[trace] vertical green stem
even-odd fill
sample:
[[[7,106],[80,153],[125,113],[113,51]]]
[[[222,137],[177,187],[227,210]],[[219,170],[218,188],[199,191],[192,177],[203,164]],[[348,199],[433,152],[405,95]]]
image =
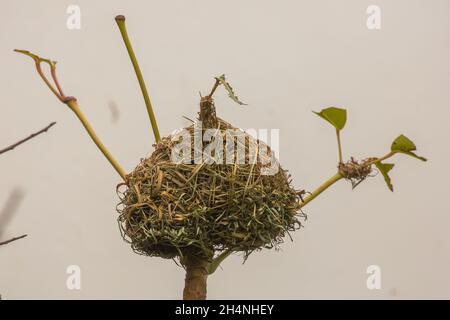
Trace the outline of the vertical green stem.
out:
[[[338,147],[339,159],[339,163],[342,163],[343,162],[342,149],[340,135],[340,130],[336,128],[336,132]]]
[[[129,55],[137,77],[144,99],[151,124],[155,138],[156,142],[160,142],[160,135],[156,120],[150,100],[148,92],[145,83],[144,79],[139,66],[134,52],[126,30],[125,19],[124,15],[120,15],[115,18],[127,50]]]

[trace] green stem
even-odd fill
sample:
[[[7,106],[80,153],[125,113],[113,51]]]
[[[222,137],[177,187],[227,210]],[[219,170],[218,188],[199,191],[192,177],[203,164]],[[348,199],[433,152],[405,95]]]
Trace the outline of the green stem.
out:
[[[30,57],[34,60],[37,71],[45,83],[61,102],[65,104],[74,112],[85,128],[91,138],[103,154],[126,183],[126,173],[98,137],[88,121],[81,111],[77,102],[76,98],[65,96],[56,76],[56,62],[49,59],[42,58],[26,50],[21,50],[15,49],[16,52],[24,54]],[[51,84],[43,72],[40,63],[43,62],[49,64],[51,69],[51,75],[56,86],[56,90]]]
[[[76,115],[81,122],[84,127],[93,141],[97,146],[113,167],[123,179],[126,182],[126,173],[112,155],[106,147],[98,137],[88,121],[80,109],[76,99],[73,98],[65,102]]]
[[[338,129],[336,129],[336,135],[337,137],[338,149],[339,163],[342,163],[343,162],[342,149],[340,135],[340,130]]]
[[[338,172],[306,197],[300,204],[300,208],[302,208],[307,204],[314,199],[329,187],[336,182],[343,178],[342,173]],[[379,158],[375,158],[371,161],[366,164],[367,165],[372,165],[378,163],[391,157],[397,153],[397,151],[392,151]],[[337,129],[337,133],[339,149],[340,162],[342,163],[342,157],[340,145],[339,131]]]
[[[228,249],[224,251],[219,255],[215,258],[214,258],[209,267],[208,274],[213,274],[219,266],[232,252],[232,251]]]
[[[155,138],[156,142],[160,142],[160,135],[156,120],[150,100],[148,92],[145,83],[144,79],[139,66],[134,52],[126,30],[125,19],[124,15],[118,15],[115,19],[119,28],[121,34],[132,63],[142,92],[151,124]]]
[[[343,178],[343,176],[338,172],[333,176],[321,185],[304,199],[300,206],[300,208],[302,208],[307,204],[314,199],[329,187],[336,182]]]
[[[378,163],[391,157],[397,153],[396,151],[392,151],[390,152],[384,156],[383,157],[377,158],[373,160],[366,164],[368,165],[372,165]]]

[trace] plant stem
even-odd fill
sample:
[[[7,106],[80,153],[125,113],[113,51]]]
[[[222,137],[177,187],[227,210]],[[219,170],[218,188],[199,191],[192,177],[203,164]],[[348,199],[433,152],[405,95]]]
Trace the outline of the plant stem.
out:
[[[41,62],[43,62],[49,64],[51,71],[52,77],[55,77],[56,62],[49,59],[45,59],[38,56],[28,51],[29,50],[14,49],[15,52],[23,54],[30,57],[34,60],[36,69],[39,75],[44,82],[47,86],[55,95],[59,100],[63,102],[62,98],[63,96],[62,91],[61,91],[58,83],[55,85],[57,85],[57,89],[54,88],[49,81],[45,75],[41,67]]]
[[[209,274],[213,274],[220,265],[232,252],[232,251],[228,249],[222,252],[222,253],[212,260],[211,264],[210,264],[208,272]]]
[[[78,106],[76,98],[68,96],[65,96],[56,76],[56,62],[49,59],[42,58],[26,50],[15,49],[14,51],[21,53],[30,57],[34,60],[37,71],[45,83],[60,101],[68,106],[77,116],[94,142],[107,159],[126,183],[126,173],[121,167],[98,137],[86,118]],[[41,66],[41,62],[49,64],[52,78],[56,86],[56,90],[52,85],[43,72]],[[52,123],[47,129],[53,125]]]
[[[303,207],[318,196],[320,194],[333,184],[343,178],[342,174],[338,172],[306,197],[301,203],[301,208]],[[392,151],[387,154],[379,158],[377,158],[367,163],[366,165],[372,165],[378,163],[391,157],[397,153],[396,151]],[[338,138],[338,143],[340,146],[339,139],[339,135],[337,130]],[[341,155],[341,149],[339,147],[340,153],[340,157]]]
[[[397,153],[398,152],[392,151],[382,157],[378,158],[373,160],[366,164],[368,165],[372,165],[378,163],[391,157]]]
[[[126,174],[125,172],[109,151],[98,137],[94,130],[82,112],[75,98],[67,99],[66,103],[69,107],[76,115],[81,122],[84,127],[93,141],[117,172],[126,182]]]
[[[122,15],[118,15],[115,19],[119,28],[122,37],[129,55],[137,77],[144,99],[151,124],[156,142],[160,142],[160,135],[156,120],[150,100],[149,96],[142,73],[138,64],[137,60],[127,33],[125,22],[125,17]]]
[[[304,199],[300,206],[302,208],[311,201],[333,184],[343,178],[343,176],[338,172],[325,182],[321,185]]]
[[[205,300],[207,293],[207,279],[208,275],[209,263],[206,259],[201,258],[194,255],[187,255],[184,261],[184,265],[186,270],[185,283],[185,287],[183,293],[183,300]]]
[[[340,129],[339,131],[336,127],[336,135],[337,137],[338,149],[339,163],[342,163],[343,162],[342,149],[340,135]]]
[[[209,95],[207,96],[210,98],[212,98],[213,95],[220,84],[220,81],[216,78],[215,84],[214,85]]]

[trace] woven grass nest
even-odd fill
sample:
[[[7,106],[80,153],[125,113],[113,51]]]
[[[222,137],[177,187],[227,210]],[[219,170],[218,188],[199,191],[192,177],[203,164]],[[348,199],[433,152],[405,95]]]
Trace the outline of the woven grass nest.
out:
[[[268,161],[260,156],[253,163],[249,163],[249,150],[256,146],[261,147],[262,143],[248,134],[217,117],[212,97],[201,98],[199,120],[208,128],[214,128],[222,132],[228,129],[235,129],[245,136],[245,164],[187,163],[174,163],[170,157],[175,144],[173,135],[162,138],[159,143],[154,145],[154,150],[150,157],[141,160],[140,164],[128,175],[125,190],[119,191],[120,201],[118,208],[119,216],[118,220],[124,239],[130,243],[135,252],[149,256],[158,256],[164,258],[181,258],[187,254],[193,254],[209,259],[218,251],[229,250],[236,252],[243,252],[245,259],[253,251],[263,248],[277,248],[285,236],[301,227],[300,192],[293,187],[288,172],[280,167],[276,174],[271,175],[261,174]],[[195,124],[186,128],[193,139]],[[268,149],[266,156],[272,158],[272,151],[264,144]]]

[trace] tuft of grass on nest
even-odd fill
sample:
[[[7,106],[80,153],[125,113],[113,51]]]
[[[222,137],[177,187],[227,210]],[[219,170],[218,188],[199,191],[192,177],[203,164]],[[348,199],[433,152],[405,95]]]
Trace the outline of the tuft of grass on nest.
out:
[[[123,192],[119,192],[120,200],[118,207],[119,216],[118,220],[124,239],[130,243],[134,251],[144,255],[168,258],[183,257],[186,253],[199,255],[208,259],[213,257],[215,251],[230,250],[244,252],[245,259],[254,250],[277,247],[286,235],[302,226],[299,217],[303,217],[300,208],[299,191],[293,188],[288,173],[280,167],[275,175],[261,175],[263,165],[259,158],[255,163],[237,164],[208,164],[204,162],[199,164],[178,164],[171,161],[171,154],[174,143],[172,136],[167,136],[155,145],[155,150],[149,158],[143,160],[127,177],[127,183]],[[240,130],[245,136],[245,154],[248,161],[249,148],[252,143],[254,147],[259,141]],[[236,129],[226,122],[217,117],[219,130]],[[192,137],[194,133],[194,125],[187,127]],[[266,156],[272,156],[269,148]]]
[[[352,184],[353,190],[357,186],[369,176],[371,176],[372,171],[372,167],[371,162],[377,158],[369,158],[362,160],[359,162],[352,157],[351,159],[345,163],[339,163],[338,168],[339,171],[344,178]]]

